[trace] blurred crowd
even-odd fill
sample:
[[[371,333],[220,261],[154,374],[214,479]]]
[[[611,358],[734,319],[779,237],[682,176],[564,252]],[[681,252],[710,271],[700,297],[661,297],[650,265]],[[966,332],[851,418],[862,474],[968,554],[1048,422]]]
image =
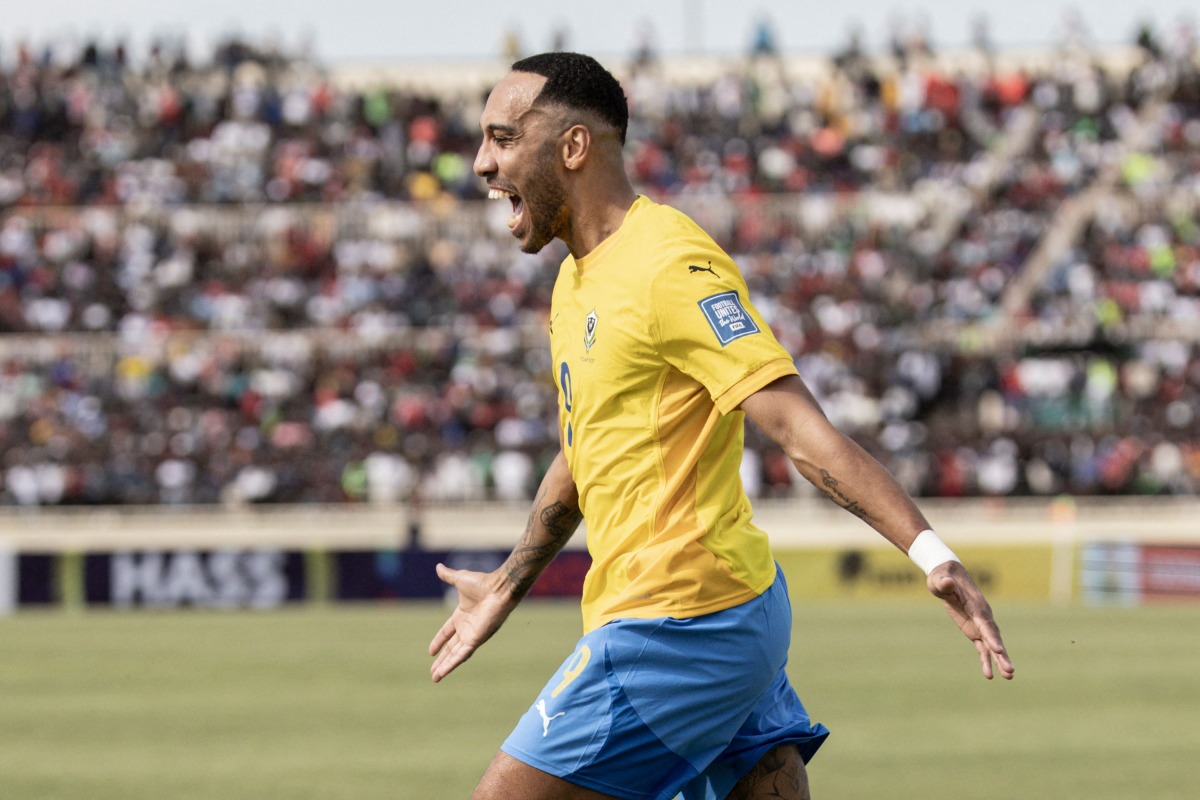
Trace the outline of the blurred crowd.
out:
[[[122,48],[88,44],[69,54],[24,45],[0,63],[0,501],[9,505],[398,502],[527,499],[558,447],[556,391],[549,373],[545,323],[559,246],[533,257],[517,251],[504,224],[508,206],[487,203],[471,170],[485,85],[416,90],[394,84],[352,88],[311,58],[228,40],[201,63],[165,42],[135,63]],[[1050,58],[1013,65],[981,42],[966,61],[934,53],[926,40],[898,42],[887,53],[868,53],[856,40],[818,66],[797,70],[766,40],[709,76],[680,74],[647,49],[618,69],[632,104],[627,166],[640,191],[692,213],[740,263],[756,302],[834,422],[882,459],[912,493],[927,496],[1194,493],[1200,486],[1200,64],[1188,28],[1161,38],[1148,29],[1118,58],[1070,41]],[[751,428],[742,478],[752,496],[787,497],[801,489],[783,454]]]

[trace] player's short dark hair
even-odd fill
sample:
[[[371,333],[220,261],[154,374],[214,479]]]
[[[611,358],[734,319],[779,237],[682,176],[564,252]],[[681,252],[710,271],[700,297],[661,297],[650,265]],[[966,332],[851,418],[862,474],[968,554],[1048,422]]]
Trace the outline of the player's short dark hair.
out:
[[[621,144],[625,143],[628,121],[628,104],[623,89],[615,77],[592,57],[573,52],[550,52],[524,58],[511,65],[512,70],[540,75],[548,79],[535,102],[561,105],[573,109],[592,112],[617,130]]]

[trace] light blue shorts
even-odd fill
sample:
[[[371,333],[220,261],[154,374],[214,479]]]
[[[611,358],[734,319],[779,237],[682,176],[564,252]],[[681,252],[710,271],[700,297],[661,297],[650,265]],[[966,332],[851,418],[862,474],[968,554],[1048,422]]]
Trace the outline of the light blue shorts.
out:
[[[686,619],[617,620],[586,634],[548,683],[501,749],[526,764],[590,789],[629,800],[722,798],[770,749],[783,744],[796,744],[807,762],[830,732],[823,725],[812,722],[785,673],[791,629],[791,608],[781,570],[765,594],[742,605],[705,616]]]

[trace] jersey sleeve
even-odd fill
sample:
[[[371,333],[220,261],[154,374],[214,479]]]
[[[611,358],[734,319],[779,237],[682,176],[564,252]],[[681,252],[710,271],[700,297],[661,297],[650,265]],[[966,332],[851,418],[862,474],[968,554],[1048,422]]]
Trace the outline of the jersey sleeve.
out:
[[[670,364],[703,385],[722,414],[735,410],[746,397],[777,379],[797,372],[792,357],[780,344],[749,299],[747,285],[733,260],[705,235],[688,236],[658,272],[651,285],[655,343],[660,355]]]

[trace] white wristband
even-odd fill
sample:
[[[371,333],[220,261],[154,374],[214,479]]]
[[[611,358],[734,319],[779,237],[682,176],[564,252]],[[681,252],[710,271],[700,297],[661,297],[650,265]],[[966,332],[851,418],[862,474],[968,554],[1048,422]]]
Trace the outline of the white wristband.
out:
[[[953,552],[937,535],[934,531],[927,529],[918,534],[912,543],[908,551],[909,558],[928,576],[935,568],[944,563],[951,561],[960,562],[959,558]]]

